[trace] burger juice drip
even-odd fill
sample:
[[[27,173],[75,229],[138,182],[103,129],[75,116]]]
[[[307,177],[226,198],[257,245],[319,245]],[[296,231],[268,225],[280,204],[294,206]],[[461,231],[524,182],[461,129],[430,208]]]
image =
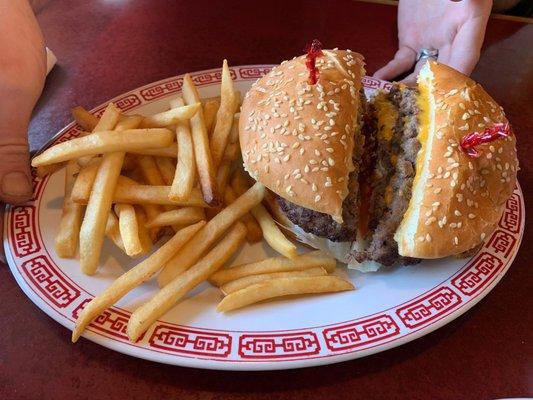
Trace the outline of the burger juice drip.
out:
[[[307,68],[309,72],[309,76],[308,80],[309,84],[314,85],[318,82],[318,76],[319,72],[316,66],[316,59],[323,55],[321,42],[316,39],[314,39],[311,44],[307,48],[306,62],[305,63]]]
[[[460,143],[462,149],[470,156],[476,158],[480,156],[479,151],[475,147],[481,144],[488,143],[496,140],[499,138],[504,138],[510,136],[512,133],[509,124],[497,123],[487,128],[482,133],[474,132],[470,133],[463,137]]]

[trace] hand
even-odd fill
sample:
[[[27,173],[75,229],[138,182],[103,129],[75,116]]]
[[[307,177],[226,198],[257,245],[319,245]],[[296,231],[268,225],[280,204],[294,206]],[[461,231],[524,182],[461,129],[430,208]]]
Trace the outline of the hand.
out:
[[[26,0],[0,0],[0,242],[2,238],[3,226],[3,202],[12,203],[20,203],[30,199],[32,192],[32,183],[29,162],[27,131],[31,113],[42,90],[46,74],[46,55],[43,37],[31,8]],[[0,246],[0,262],[3,258],[3,246]]]
[[[478,61],[488,19],[491,11],[492,1],[488,0],[400,0],[398,8],[398,30],[399,48],[392,60],[374,74],[375,78],[390,80],[410,70],[415,66],[414,71],[401,81],[409,85],[415,84],[418,73],[427,59],[422,59],[415,65],[418,51],[423,48],[439,50],[438,61],[448,65],[467,75],[471,73]]]
[[[9,203],[19,203],[28,200],[32,193],[27,134],[28,125],[32,110],[42,90],[46,74],[46,56],[43,38],[37,22],[27,1],[0,0],[0,109],[0,200]]]

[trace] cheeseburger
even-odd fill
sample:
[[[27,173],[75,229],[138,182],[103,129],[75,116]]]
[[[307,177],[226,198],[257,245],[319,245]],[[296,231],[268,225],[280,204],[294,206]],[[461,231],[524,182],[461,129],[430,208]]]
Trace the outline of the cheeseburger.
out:
[[[411,264],[421,260],[464,254],[478,247],[494,228],[515,185],[518,166],[514,137],[501,107],[475,82],[451,68],[433,61],[428,62],[421,71],[416,89],[394,83],[390,92],[380,92],[367,103],[360,80],[364,75],[363,56],[348,50],[321,50],[315,42],[308,54],[282,63],[256,82],[246,95],[242,106],[239,130],[244,166],[249,175],[269,188],[268,205],[276,220],[299,241],[332,254],[341,261],[361,270],[375,270],[381,265]]]

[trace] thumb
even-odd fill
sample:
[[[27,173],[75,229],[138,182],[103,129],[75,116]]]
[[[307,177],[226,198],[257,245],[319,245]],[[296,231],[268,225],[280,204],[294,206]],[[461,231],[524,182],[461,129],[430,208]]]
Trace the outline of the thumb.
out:
[[[32,106],[25,101],[17,101],[16,97],[4,102],[0,108],[0,201],[17,204],[27,201],[32,196],[32,182],[29,161],[29,154],[27,138],[27,129]]]

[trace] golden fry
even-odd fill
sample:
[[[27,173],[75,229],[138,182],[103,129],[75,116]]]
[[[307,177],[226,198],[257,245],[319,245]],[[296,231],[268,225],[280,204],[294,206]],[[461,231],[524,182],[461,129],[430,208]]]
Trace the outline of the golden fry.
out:
[[[227,60],[224,59],[222,71],[221,94],[221,102],[217,113],[215,125],[212,136],[210,141],[210,145],[213,162],[215,169],[220,164],[228,141],[233,122],[234,115],[237,110],[238,104],[236,103],[235,92],[231,75],[228,65]]]
[[[209,141],[204,121],[203,110],[200,108],[197,113],[190,120],[191,133],[194,150],[197,174],[204,200],[211,206],[216,206],[221,204],[222,198],[217,186],[215,165],[213,161],[210,149]],[[189,74],[185,74],[183,81],[183,98],[186,104],[194,104],[199,102],[199,96],[196,88]],[[181,146],[180,142],[177,146]]]
[[[119,229],[123,244],[127,255],[133,257],[141,253],[143,249],[139,236],[139,232],[138,223],[135,210],[133,206],[128,204],[115,204],[115,211],[119,219]]]
[[[106,223],[113,199],[113,194],[121,169],[125,153],[121,152],[107,154],[103,156],[102,161],[96,175],[80,231],[80,263],[82,270],[85,274],[91,275],[95,273],[98,267],[99,259],[105,233]]]
[[[298,255],[296,246],[288,239],[284,235],[270,214],[262,204],[259,204],[250,211],[261,227],[264,238],[272,248],[281,254],[289,258],[295,257]],[[237,194],[242,193],[247,187],[246,179],[240,169],[236,170],[232,180],[232,186],[236,193]]]
[[[210,277],[210,282],[217,286],[220,286],[226,283],[246,276],[280,272],[303,270],[311,268],[320,267],[324,268],[329,274],[336,268],[336,260],[322,252],[317,250],[297,256],[293,259],[289,259],[284,257],[273,257],[260,261],[224,269]]]
[[[85,166],[81,168],[76,178],[72,191],[71,195],[72,201],[79,203],[84,203],[88,202],[95,178],[99,167],[102,161],[100,157],[95,157]]]
[[[123,242],[120,234],[119,223],[118,219],[114,213],[114,212],[110,211],[106,222],[105,233],[108,238],[120,249],[125,253],[124,243]]]
[[[246,240],[251,244],[261,241],[263,236],[262,231],[259,225],[253,217],[249,213],[245,213],[241,219],[241,221],[245,224],[247,231]],[[234,202],[237,197],[233,189],[229,185],[225,190],[225,204],[228,205]]]
[[[200,102],[189,102],[188,105],[176,108],[149,116],[143,118],[140,126],[143,128],[160,128],[172,125],[174,125],[179,122],[186,122],[198,112],[201,108]]]
[[[257,283],[272,279],[312,276],[323,276],[327,275],[327,271],[321,267],[312,268],[298,271],[292,271],[251,275],[247,276],[228,282],[220,287],[221,291],[226,295]]]
[[[164,212],[158,215],[152,220],[147,223],[147,228],[178,225],[188,225],[199,221],[205,219],[205,213],[202,208],[192,207],[186,207],[177,209]]]
[[[299,277],[270,279],[247,287],[232,293],[227,296],[221,301],[217,307],[217,311],[222,312],[227,312],[253,304],[262,301],[289,295],[294,295],[335,292],[353,290],[354,288],[353,284],[336,276],[317,276],[313,277]]]
[[[220,106],[220,99],[219,98],[215,99],[210,99],[203,102],[203,107],[204,117],[206,128],[209,136],[213,130],[215,119],[216,121],[216,115]]]
[[[66,166],[65,177],[65,192],[62,213],[58,231],[55,238],[55,250],[59,257],[64,258],[71,258],[75,256],[78,244],[79,232],[83,216],[84,206],[73,202],[71,198],[71,194],[75,179],[74,176],[80,168],[75,161],[69,161]]]
[[[143,117],[139,115],[121,115],[115,127],[115,130],[120,131],[121,131],[138,128],[140,124],[142,121]]]
[[[115,190],[113,200],[115,203],[138,204],[168,205],[181,206],[207,207],[207,205],[204,201],[201,192],[195,188],[187,200],[181,201],[174,201],[169,199],[170,186],[164,186],[138,185],[130,186],[122,183],[122,176]]]
[[[171,190],[169,195],[172,200],[183,200],[189,197],[194,184],[196,165],[193,143],[189,123],[176,123],[177,153],[178,155],[176,168]],[[171,106],[180,106],[184,104],[183,98],[177,98],[171,102]]]
[[[32,166],[36,167],[42,165],[52,164],[70,160],[89,155],[93,156],[98,154],[116,152],[128,152],[132,150],[153,147],[169,146],[172,142],[173,136],[169,130],[165,129],[133,129],[119,132],[115,131],[105,131],[94,133],[57,144],[46,150],[32,160]]]
[[[92,132],[99,122],[99,118],[89,112],[82,107],[78,106],[71,109],[71,113],[77,124],[84,130],[88,132]]]

